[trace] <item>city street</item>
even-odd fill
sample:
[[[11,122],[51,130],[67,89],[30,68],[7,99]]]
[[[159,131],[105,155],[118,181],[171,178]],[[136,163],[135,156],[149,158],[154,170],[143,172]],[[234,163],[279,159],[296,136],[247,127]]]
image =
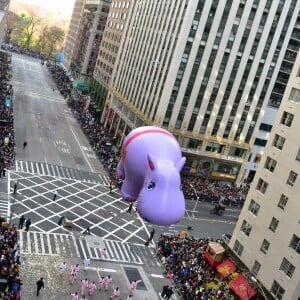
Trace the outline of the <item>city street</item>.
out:
[[[127,212],[128,204],[122,201],[119,191],[115,188],[110,194],[108,186],[108,176],[91,148],[78,123],[71,113],[64,99],[57,91],[46,67],[41,65],[39,60],[13,53],[14,116],[15,120],[16,157],[15,169],[8,172],[6,179],[1,179],[1,213],[13,214],[12,222],[17,225],[21,216],[31,219],[32,224],[29,231],[20,230],[19,238],[21,250],[22,270],[25,274],[22,299],[32,299],[35,287],[35,281],[43,275],[48,283],[44,299],[66,299],[72,290],[72,286],[63,284],[55,275],[62,260],[82,265],[82,260],[89,255],[92,261],[91,268],[82,272],[80,276],[86,276],[97,282],[102,272],[106,273],[110,272],[114,278],[113,286],[119,285],[127,297],[129,284],[134,279],[142,278],[144,285],[139,285],[135,299],[159,299],[158,293],[167,281],[162,275],[161,268],[155,257],[155,243],[146,248],[144,244],[153,226],[144,222],[134,210]],[[208,212],[214,207],[210,204],[188,200],[186,216],[178,223],[169,227],[154,227],[156,231],[154,241],[161,233],[176,234],[185,229],[194,237],[203,237],[220,238],[223,233],[231,233],[237,220],[240,209],[228,207],[222,216],[213,215]],[[72,222],[71,228],[57,224],[62,216]],[[107,248],[106,257],[100,257],[100,248]],[[82,234],[89,227],[91,235]],[[12,193],[17,182],[16,196]],[[24,140],[29,144],[23,149]],[[108,299],[106,294],[99,299]],[[96,296],[86,299],[96,299]],[[10,193],[7,198],[8,189]]]

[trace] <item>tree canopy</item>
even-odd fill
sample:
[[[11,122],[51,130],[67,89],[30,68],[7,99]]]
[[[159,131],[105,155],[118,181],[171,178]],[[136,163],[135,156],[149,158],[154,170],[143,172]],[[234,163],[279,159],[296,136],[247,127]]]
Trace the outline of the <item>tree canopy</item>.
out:
[[[38,53],[42,53],[43,55],[51,57],[55,57],[57,51],[61,51],[65,36],[64,29],[56,25],[48,25],[46,21],[31,12],[24,12],[17,14],[10,12],[6,21],[6,25],[5,36],[4,41],[9,42],[20,45]]]

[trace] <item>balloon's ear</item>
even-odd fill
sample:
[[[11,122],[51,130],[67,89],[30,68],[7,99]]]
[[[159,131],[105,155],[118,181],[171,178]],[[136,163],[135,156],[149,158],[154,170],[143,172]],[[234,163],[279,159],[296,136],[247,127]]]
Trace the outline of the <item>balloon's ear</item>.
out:
[[[186,161],[186,157],[182,157],[179,161],[177,161],[176,165],[176,169],[180,172],[184,165]]]
[[[156,169],[157,169],[157,165],[154,158],[153,157],[151,153],[150,152],[147,156],[149,166],[151,170],[152,171]]]

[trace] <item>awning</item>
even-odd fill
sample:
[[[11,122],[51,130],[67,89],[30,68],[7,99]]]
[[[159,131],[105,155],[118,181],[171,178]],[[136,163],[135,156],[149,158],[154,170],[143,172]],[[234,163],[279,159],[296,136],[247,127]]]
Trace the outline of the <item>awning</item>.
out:
[[[89,90],[89,86],[87,86],[87,85],[76,80],[73,80],[72,83],[73,87],[75,87],[82,91],[87,91]]]
[[[239,274],[235,279],[231,280],[229,284],[230,288],[236,295],[240,300],[247,300],[252,298],[257,292],[255,288],[253,288],[252,284],[251,286],[245,276],[241,274]]]
[[[236,270],[236,266],[230,259],[226,259],[226,260],[216,267],[218,274],[219,272],[224,279]]]

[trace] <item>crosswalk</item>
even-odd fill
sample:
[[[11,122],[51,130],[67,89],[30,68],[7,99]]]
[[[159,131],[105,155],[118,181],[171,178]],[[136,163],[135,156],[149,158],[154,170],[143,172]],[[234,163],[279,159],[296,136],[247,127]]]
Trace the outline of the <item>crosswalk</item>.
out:
[[[124,243],[120,241],[108,240],[103,240],[107,251],[105,257],[101,257],[99,248],[94,248],[89,246],[85,239],[79,239],[77,240],[79,251],[81,252],[81,256],[86,258],[88,255],[91,259],[96,260],[110,261],[115,262],[132,263],[141,265],[144,264],[144,257],[145,253],[141,253],[139,248],[143,246],[143,249],[148,249],[144,247],[146,246],[135,245],[131,243]],[[153,254],[149,248],[149,254]]]
[[[24,231],[19,231],[19,242],[21,251],[21,255],[31,254],[38,255],[63,256],[83,259],[88,256],[93,260],[99,260],[123,263],[128,263],[140,265],[147,263],[153,266],[158,264],[154,256],[155,252],[153,248],[149,248],[141,245],[136,245],[129,243],[124,243],[120,241],[108,240],[103,240],[104,245],[107,250],[106,256],[101,258],[99,248],[90,247],[84,237],[75,237],[75,235],[70,234],[48,233],[32,231],[27,232],[23,230]]]
[[[87,171],[83,171],[62,166],[54,165],[46,163],[38,162],[32,162],[28,161],[16,160],[15,163],[15,168],[17,172],[36,174],[55,177],[72,179],[97,184],[99,183],[103,185],[109,185],[109,180],[108,176],[103,174],[97,173],[92,173]]]
[[[54,233],[56,234],[31,231],[19,231],[19,242],[21,255],[24,254],[47,255],[53,256],[66,255],[70,257],[80,257],[79,249],[77,247],[76,240],[74,235],[66,234],[62,234]]]
[[[2,216],[6,218],[8,217],[10,211],[9,207],[10,199],[9,201],[9,196],[6,191],[7,191],[7,177],[0,179],[0,216]]]

